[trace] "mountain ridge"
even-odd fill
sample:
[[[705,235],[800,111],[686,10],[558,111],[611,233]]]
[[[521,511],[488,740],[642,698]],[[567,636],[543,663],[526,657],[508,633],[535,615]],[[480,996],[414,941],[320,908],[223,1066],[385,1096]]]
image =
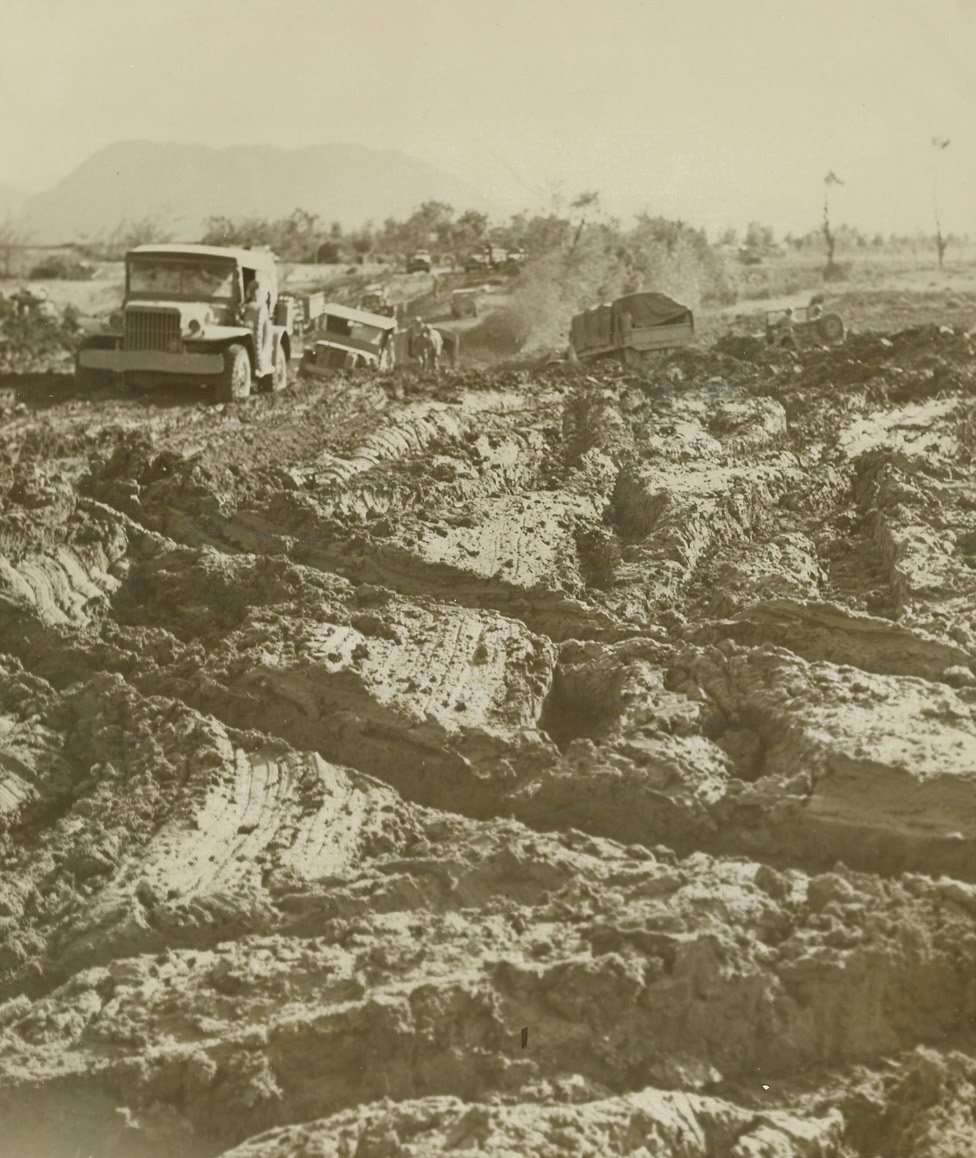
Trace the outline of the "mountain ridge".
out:
[[[208,216],[282,218],[298,208],[317,214],[325,222],[339,221],[345,228],[356,228],[367,221],[406,216],[425,200],[443,200],[461,211],[470,208],[491,212],[497,209],[473,186],[444,170],[395,149],[376,149],[356,143],[335,142],[292,149],[274,145],[236,145],[217,147],[199,144],[131,140],[111,142],[84,160],[51,189],[25,198],[21,217],[36,241],[49,243],[92,240],[108,235],[123,222],[153,219],[163,228],[187,238],[199,234]]]

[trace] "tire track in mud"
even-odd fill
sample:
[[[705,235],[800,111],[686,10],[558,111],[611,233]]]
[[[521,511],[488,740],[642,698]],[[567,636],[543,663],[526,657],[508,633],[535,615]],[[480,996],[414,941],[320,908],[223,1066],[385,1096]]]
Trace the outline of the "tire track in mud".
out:
[[[326,729],[325,735],[320,731],[301,729],[295,731],[286,729],[283,734],[292,742],[310,743],[324,749],[331,758],[342,760],[350,759],[350,751],[354,749],[359,753],[359,760],[363,760],[363,753],[372,750],[373,755],[368,757],[367,767],[372,771],[381,773],[384,765],[390,761],[389,746],[396,742],[397,735],[403,731],[403,723],[391,718],[384,723],[382,714],[377,718],[373,711],[374,721],[365,733],[353,720],[352,732],[342,739],[336,739],[335,732],[343,729]],[[274,725],[274,718],[288,714],[277,710],[277,706],[270,707],[258,697],[249,696],[246,689],[235,684],[229,695],[218,693],[216,697],[211,694],[202,698],[191,688],[179,683],[176,687],[182,695],[207,710],[213,711],[233,723],[238,724],[252,711],[257,711],[270,731],[281,733],[281,728]],[[740,502],[733,500],[724,517],[718,517],[713,509],[711,519],[701,518],[697,525],[704,530],[706,542],[716,530],[731,521],[732,527],[731,539],[741,538],[747,531],[749,523],[748,513],[769,505],[752,502],[744,507]],[[623,511],[627,512],[622,524],[629,538],[639,537],[640,531],[644,532],[642,546],[646,549],[646,540],[652,537],[654,529],[660,521],[657,511],[642,527],[635,511],[640,512],[649,504],[651,510],[655,512],[660,505],[660,492],[651,490],[651,499],[641,499],[644,505],[635,507],[632,499],[628,508],[624,499]],[[437,744],[432,750],[421,745],[419,756],[407,760],[410,769],[397,778],[397,783],[411,793],[416,792],[416,786],[412,782],[431,760],[436,765],[440,757],[436,754]],[[714,847],[701,832],[701,818],[687,817],[682,820],[690,835],[691,846]],[[694,550],[692,556],[685,561],[686,574],[690,574],[694,569],[705,545],[699,544]],[[360,708],[368,713],[371,706],[371,693],[366,693],[357,701]],[[622,473],[617,475],[613,497],[619,500],[621,479],[627,477]],[[459,769],[455,757],[447,756],[446,768]],[[750,839],[745,847],[751,854],[756,851],[756,839]],[[725,754],[721,751],[711,753],[711,763],[715,764],[715,756],[722,760]],[[701,491],[701,486],[690,485],[688,490],[695,495]],[[432,799],[425,788],[418,798],[428,800]],[[818,830],[814,838],[814,843],[822,841],[824,835]],[[495,746],[494,753],[495,757],[501,756],[505,749]],[[692,428],[691,437],[700,441],[700,426],[697,433]],[[338,716],[351,709],[355,713],[357,708],[339,708]],[[968,854],[968,846],[964,842],[962,852],[963,860]],[[414,729],[410,743],[415,744],[419,738]],[[782,837],[775,842],[781,846],[789,843]],[[297,701],[301,703],[303,692],[296,691]],[[672,520],[672,525],[683,525],[684,520]],[[669,830],[665,835],[672,840],[677,839]],[[644,468],[645,475],[653,479],[654,475]],[[216,682],[222,687],[225,682],[222,677]],[[170,685],[162,685],[164,690],[173,690]],[[315,643],[305,644],[315,650]],[[728,414],[722,420],[728,425]],[[363,641],[359,640],[352,646],[359,646]],[[810,809],[804,809],[800,815],[808,813]],[[734,825],[735,830],[739,832],[740,826]],[[752,438],[753,443],[763,441]],[[722,495],[721,485],[717,494]],[[378,578],[374,573],[369,578]],[[653,544],[651,550],[652,558],[654,550]],[[713,798],[709,804],[716,803]],[[719,471],[720,481],[723,474]],[[650,746],[644,744],[645,750]],[[732,849],[736,847],[733,840]],[[407,679],[413,680],[408,674]]]
[[[221,1135],[255,1132],[267,1119],[301,1121],[377,1097],[409,1098],[413,1066],[423,1067],[430,1091],[469,1100],[531,1080],[541,1063],[550,1080],[597,1082],[610,1091],[629,1094],[639,1081],[693,1089],[750,1071],[759,1056],[771,1071],[904,1046],[929,1033],[924,1011],[911,1011],[919,969],[940,976],[949,1026],[968,985],[959,939],[971,934],[963,920],[937,933],[931,910],[934,890],[923,881],[875,895],[865,905],[863,878],[832,874],[809,881],[754,871],[756,866],[661,862],[594,842],[537,837],[513,860],[510,831],[466,833],[462,824],[433,820],[420,862],[395,855],[372,870],[372,897],[357,883],[334,881],[331,906],[298,889],[287,897],[287,911],[312,942],[257,939],[245,959],[228,948],[169,952],[153,973],[150,958],[132,957],[92,970],[32,1008],[5,1009],[9,1045],[52,1080],[57,1073],[76,1082],[74,1096],[97,1108],[105,1091],[124,1082],[132,1119],[151,1118],[161,1093],[175,1080],[187,1093],[170,1125],[208,1145],[208,1089],[236,1125]],[[177,991],[183,1032],[145,1060],[132,1057],[131,1025],[173,1010]],[[520,1016],[532,1021],[544,1055],[498,1065]],[[502,880],[521,887],[495,918],[472,925],[474,896],[492,894]],[[103,1043],[103,1063],[82,1075],[66,1042],[77,1036]],[[28,1124],[44,1112],[51,1087],[24,1082],[15,1090]],[[415,910],[417,881],[436,905],[424,928],[396,915]],[[512,949],[510,921],[529,919],[539,933],[521,956]],[[898,939],[921,921],[929,926],[909,965]],[[573,908],[599,880],[602,897],[585,926]],[[797,890],[795,915],[786,918],[774,900]],[[52,1026],[45,1013],[67,1004],[75,1013]],[[889,923],[884,936],[870,918],[881,909]],[[819,921],[818,913],[839,914],[843,905],[844,921]],[[477,939],[477,956],[464,950],[464,937]],[[849,960],[847,971],[837,970],[838,949]],[[595,1034],[603,1042],[597,1050],[582,1048]],[[812,1007],[833,1010],[829,1025]],[[625,1020],[613,1012],[623,1002],[630,1012]],[[370,924],[384,934],[379,945],[370,935]]]
[[[345,415],[330,438],[325,387],[299,388],[294,415],[278,402],[220,415],[212,444],[169,414],[158,446],[121,425],[104,440],[80,504],[44,475],[34,489],[52,529],[44,542],[10,537],[0,627],[5,679],[0,696],[0,863],[13,903],[0,912],[0,1099],[14,1151],[118,1155],[425,1152],[478,1144],[484,1151],[626,1153],[648,1142],[694,1156],[872,1157],[872,1137],[900,1145],[910,1134],[891,1106],[965,1130],[976,1010],[971,756],[975,739],[969,487],[964,407],[939,411],[948,472],[932,473],[903,448],[862,448],[884,407],[854,413],[857,453],[837,452],[844,431],[815,446],[829,401],[778,382],[779,367],[702,354],[673,361],[668,386],[631,375],[551,378],[445,382],[441,396],[403,401],[371,382],[339,384]],[[891,596],[862,603],[871,568],[831,574],[831,560],[875,541]],[[883,1109],[880,1134],[843,1077],[851,1072]],[[808,374],[843,374],[825,353]],[[381,411],[390,435],[361,437]]]

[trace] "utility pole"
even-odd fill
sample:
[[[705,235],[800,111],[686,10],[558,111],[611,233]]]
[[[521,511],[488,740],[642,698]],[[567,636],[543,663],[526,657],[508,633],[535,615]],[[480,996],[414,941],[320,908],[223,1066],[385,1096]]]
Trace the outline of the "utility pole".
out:
[[[943,267],[944,253],[949,241],[942,236],[938,200],[938,172],[939,158],[950,143],[948,139],[933,137],[931,144],[936,151],[933,163],[933,204],[936,228],[936,241],[939,269]]]

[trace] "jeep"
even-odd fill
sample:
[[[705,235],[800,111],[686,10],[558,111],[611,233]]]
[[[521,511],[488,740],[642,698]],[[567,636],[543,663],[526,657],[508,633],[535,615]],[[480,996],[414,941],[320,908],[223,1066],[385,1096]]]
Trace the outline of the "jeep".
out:
[[[843,343],[847,334],[844,320],[837,313],[824,313],[818,302],[805,307],[791,307],[766,312],[765,334],[767,342],[771,345],[792,348],[817,344],[832,345]]]
[[[139,390],[185,381],[209,385],[216,402],[240,401],[251,393],[257,366],[254,333],[243,321],[244,287],[257,276],[266,291],[273,324],[273,372],[259,383],[259,389],[282,390],[287,384],[288,362],[292,352],[293,302],[278,299],[277,272],[272,254],[263,251],[200,245],[154,244],[138,246],[126,254],[123,308],[106,323],[90,326],[77,355],[76,376],[83,388],[94,388],[110,374],[121,374],[127,386]]]
[[[395,348],[398,325],[395,317],[351,308],[337,303],[326,303],[317,321],[310,348],[305,351],[302,363],[302,372],[314,375],[327,375],[334,371],[364,368],[391,370],[396,362]]]

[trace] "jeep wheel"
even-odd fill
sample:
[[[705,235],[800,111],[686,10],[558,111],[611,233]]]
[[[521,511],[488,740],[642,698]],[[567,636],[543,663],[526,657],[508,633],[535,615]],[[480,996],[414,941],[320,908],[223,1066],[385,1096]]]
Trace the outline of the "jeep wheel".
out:
[[[823,342],[832,343],[843,341],[845,334],[844,323],[840,316],[834,313],[830,313],[822,316],[817,322],[817,332]]]
[[[283,345],[279,343],[275,356],[274,370],[271,379],[271,391],[278,392],[285,390],[288,384],[288,359]]]
[[[231,344],[224,353],[224,367],[215,385],[215,401],[223,403],[244,400],[251,394],[251,368],[249,356],[245,348],[238,344]]]

